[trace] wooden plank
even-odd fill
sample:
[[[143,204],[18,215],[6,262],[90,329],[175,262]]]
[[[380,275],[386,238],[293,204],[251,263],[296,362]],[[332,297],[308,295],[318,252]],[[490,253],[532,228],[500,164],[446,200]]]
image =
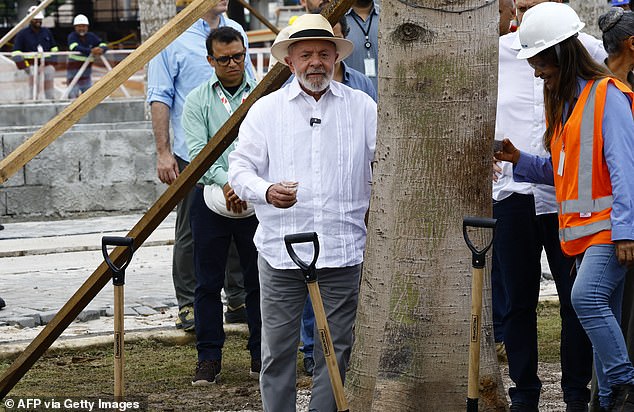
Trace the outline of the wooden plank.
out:
[[[0,184],[5,182],[44,149],[114,91],[140,69],[211,8],[217,4],[220,0],[195,0],[178,14],[167,24],[160,29],[138,48],[120,63],[110,72],[81,95],[22,144],[0,162]]]
[[[242,104],[219,130],[200,153],[159,198],[143,217],[136,224],[126,236],[134,239],[134,248],[138,249],[143,243],[203,175],[234,140],[243,119],[253,103],[263,96],[279,88],[288,79],[290,72],[288,68],[280,63],[277,63]],[[92,274],[5,372],[0,379],[0,399],[6,396],[22,377],[109,281],[113,275],[104,261],[102,262]],[[341,0],[323,11],[331,23],[336,22],[351,7],[353,0]],[[117,247],[110,254],[111,260],[117,265],[123,264],[127,256],[125,247]],[[135,279],[129,279],[128,287],[133,287]]]
[[[263,23],[266,26],[274,33],[277,35],[279,33],[279,29],[274,25],[256,9],[246,2],[247,1],[242,0],[238,0],[238,1],[243,7],[244,8],[248,9],[250,13]]]
[[[53,2],[53,0],[46,0],[41,3],[37,5],[36,9],[35,9],[30,13],[25,16],[22,20],[0,39],[0,49],[10,40],[22,29],[27,26],[35,15],[41,11],[43,12],[45,8]]]

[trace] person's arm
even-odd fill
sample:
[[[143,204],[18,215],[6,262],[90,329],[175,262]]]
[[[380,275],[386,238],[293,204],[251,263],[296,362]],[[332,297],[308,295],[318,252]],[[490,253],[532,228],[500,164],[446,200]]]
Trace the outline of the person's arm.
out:
[[[169,133],[169,125],[170,107],[160,101],[153,101],[151,105],[152,128],[154,134],[157,153],[157,174],[160,181],[167,184],[171,184],[179,175],[179,170],[177,162],[173,154],[172,155]]]
[[[513,165],[513,178],[516,182],[539,183],[554,186],[554,178],[552,162],[551,158],[542,157],[522,152],[515,147],[508,138],[504,138],[502,144],[502,150],[494,153],[494,158],[499,161],[511,162]]]
[[[15,39],[14,46],[13,44],[12,58],[19,70],[26,70],[29,66],[28,62],[25,60],[23,55],[25,44],[23,37],[22,32],[19,32]]]
[[[259,113],[265,102],[261,100],[253,105],[241,125],[239,132],[239,142],[236,149],[229,156],[229,183],[239,198],[245,201],[261,204],[269,203],[276,207],[284,208],[292,206],[296,201],[296,193],[283,187],[280,183],[269,182],[259,176],[268,166],[268,150],[263,129],[265,124]]]
[[[632,180],[634,152],[634,122],[632,115],[631,103],[628,98],[613,85],[609,83],[606,99],[603,122],[603,151],[609,172],[612,187],[613,199],[611,218],[612,228],[612,239],[617,245],[617,257],[621,263],[630,266],[634,264],[634,178]]]

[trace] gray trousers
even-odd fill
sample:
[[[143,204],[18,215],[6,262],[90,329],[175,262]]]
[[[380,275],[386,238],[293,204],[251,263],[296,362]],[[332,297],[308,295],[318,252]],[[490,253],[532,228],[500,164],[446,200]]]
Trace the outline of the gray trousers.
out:
[[[227,299],[227,305],[230,310],[236,310],[245,304],[246,293],[244,287],[244,279],[237,250],[234,239],[232,238],[228,252],[225,276],[224,288]]]
[[[305,301],[308,292],[300,270],[280,270],[272,268],[263,258],[259,256],[258,263],[260,278],[260,293],[262,324],[262,368],[260,378],[260,387],[264,412],[292,412],[296,410],[296,357],[300,334],[300,322]],[[352,333],[356,315],[361,264],[353,267],[317,269],[318,281],[341,376],[343,382],[348,364],[353,340]],[[315,365],[312,392],[309,410],[317,412],[333,412],[337,410],[321,345],[315,343],[314,352]]]
[[[192,202],[194,191],[192,190],[177,204],[177,211],[175,227],[175,239],[173,251],[173,261],[172,274],[176,297],[179,308],[189,305],[193,305],[194,299],[194,292],[196,285],[193,252],[193,241],[189,219],[190,214],[189,210]],[[189,163],[175,155],[180,172],[181,173]]]

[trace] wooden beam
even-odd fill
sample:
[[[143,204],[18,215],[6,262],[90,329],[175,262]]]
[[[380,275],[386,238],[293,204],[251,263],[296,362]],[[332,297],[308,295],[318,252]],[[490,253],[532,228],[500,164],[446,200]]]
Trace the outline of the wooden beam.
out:
[[[27,26],[35,15],[41,11],[43,12],[45,8],[53,2],[53,0],[46,0],[41,3],[37,5],[36,9],[29,13],[15,26],[0,39],[0,49],[10,40],[22,29]]]
[[[289,78],[290,70],[279,62],[269,72],[248,97],[213,137],[199,154],[159,198],[126,236],[134,239],[134,248],[138,249],[143,243],[203,175],[234,140],[237,135],[239,127],[251,106],[261,97],[279,88]],[[0,379],[0,399],[6,396],[15,385],[79,314],[111,279],[112,274],[106,263],[102,262],[93,273],[66,303],[55,316],[4,373]],[[354,0],[342,0],[321,12],[332,22],[337,22],[350,7]],[[111,260],[117,265],[122,265],[126,257],[125,247],[117,247],[110,253]],[[134,286],[134,279],[129,278],[128,287]]]
[[[114,91],[147,63],[157,54],[188,28],[206,12],[217,4],[220,0],[195,0],[179,13],[167,24],[160,29],[106,75],[75,100],[11,153],[0,161],[0,184],[5,182],[44,149]]]
[[[250,11],[250,13],[254,16],[270,29],[271,31],[277,35],[279,33],[279,29],[274,25],[256,9],[250,5],[250,4],[243,0],[237,0],[242,6]]]

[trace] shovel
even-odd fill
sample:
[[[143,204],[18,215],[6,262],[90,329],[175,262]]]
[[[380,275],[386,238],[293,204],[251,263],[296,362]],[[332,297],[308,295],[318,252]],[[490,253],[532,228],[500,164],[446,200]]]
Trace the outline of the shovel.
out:
[[[301,270],[306,282],[309,294],[311,299],[318,331],[320,339],[322,343],[323,351],[337,407],[337,411],[344,412],[349,410],[347,402],[345,397],[340,373],[334,349],[318,284],[315,266],[319,253],[319,245],[317,233],[313,232],[308,232],[289,235],[285,235],[284,239],[287,251],[293,261]],[[308,243],[313,242],[313,257],[311,263],[307,264],[298,257],[293,248],[293,244],[298,243]]]
[[[106,262],[113,274],[114,296],[114,307],[115,311],[114,322],[114,396],[116,401],[121,401],[124,396],[124,338],[124,294],[125,270],[131,260],[134,250],[133,243],[135,239],[128,237],[110,237],[106,236],[102,238],[102,252]],[[121,267],[117,267],[110,259],[107,248],[109,246],[122,246],[127,248],[127,260]]]
[[[477,217],[464,217],[463,222],[463,236],[468,246],[472,253],[472,275],[471,298],[471,312],[470,335],[469,358],[468,383],[467,412],[478,412],[479,382],[480,343],[483,277],[486,257],[486,253],[491,246],[495,230],[496,219]],[[469,238],[467,227],[484,228],[490,228],[494,230],[490,241],[483,249],[479,250],[475,247]]]

